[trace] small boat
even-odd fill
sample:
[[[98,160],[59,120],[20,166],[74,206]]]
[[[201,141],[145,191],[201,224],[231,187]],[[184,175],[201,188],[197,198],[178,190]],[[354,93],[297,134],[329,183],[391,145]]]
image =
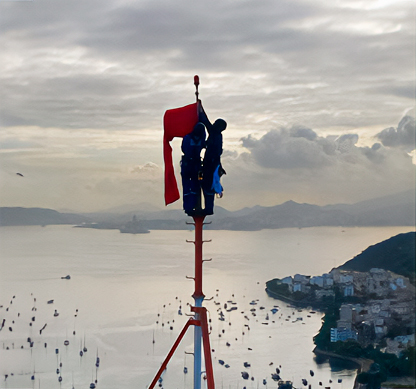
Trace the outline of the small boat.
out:
[[[98,369],[100,362],[100,358],[98,356],[98,349],[97,352],[96,363],[95,365]]]
[[[86,347],[85,334],[84,335],[84,344],[83,351],[84,353],[88,351]]]
[[[302,383],[304,386],[308,386],[306,385],[308,384],[306,379],[302,379]]]
[[[310,374],[313,378],[314,374],[313,370],[310,370]]]
[[[54,314],[54,318],[55,317],[59,316],[59,312],[58,314],[57,310],[55,310]]]
[[[52,300],[48,300],[47,303],[48,304],[53,304],[54,302],[53,298]]]
[[[61,382],[62,382],[62,376],[59,376],[58,381]]]
[[[188,372],[188,371],[187,367],[184,367],[184,374],[187,374]]]
[[[69,344],[69,340],[65,340],[64,343],[65,346],[68,346]]]
[[[293,385],[291,381],[279,381],[278,384],[278,389],[292,389],[293,387]]]
[[[218,361],[220,365],[224,365],[225,362],[224,361],[220,359],[219,361],[218,359]]]
[[[243,379],[247,380],[249,378],[249,374],[246,372],[241,372],[242,376]]]
[[[95,383],[92,382],[90,385],[90,389],[95,389],[96,387]]]
[[[71,279],[70,275],[66,275],[66,276],[60,278],[63,279],[70,280]]]

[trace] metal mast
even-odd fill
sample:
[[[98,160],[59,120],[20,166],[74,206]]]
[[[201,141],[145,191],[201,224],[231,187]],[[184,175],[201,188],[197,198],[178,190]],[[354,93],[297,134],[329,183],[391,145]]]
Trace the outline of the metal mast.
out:
[[[195,217],[193,216],[194,223],[187,223],[195,225],[195,240],[186,242],[194,243],[195,249],[195,272],[194,277],[186,277],[194,280],[195,289],[192,296],[195,302],[191,309],[194,314],[194,316],[188,320],[172,347],[153,380],[148,389],[153,389],[166,368],[169,361],[184,336],[190,325],[195,326],[194,331],[194,389],[201,389],[202,371],[202,345],[204,354],[206,379],[208,389],[215,389],[209,334],[209,329],[207,317],[207,310],[202,305],[205,296],[202,289],[203,271],[203,262],[209,260],[203,260],[202,246],[204,242],[210,242],[203,240],[203,228],[205,216],[203,215],[201,207],[201,190],[198,197],[198,204]],[[199,94],[198,90],[199,82],[199,78],[196,74],[194,78],[195,92],[197,103]]]
[[[195,282],[195,289],[192,296],[195,301],[195,306],[191,306],[191,311],[194,312],[194,316],[188,320],[172,347],[157,373],[148,389],[154,388],[163,372],[166,368],[169,361],[179,345],[190,325],[194,325],[194,389],[201,389],[202,359],[202,344],[204,353],[206,378],[208,389],[215,389],[211,353],[211,349],[209,335],[209,331],[206,308],[202,306],[204,295],[202,289],[202,266],[204,261],[202,258],[202,247],[203,243],[208,241],[203,241],[202,234],[205,216],[193,216],[195,228],[195,241],[187,241],[195,244],[195,276],[187,278],[193,278]]]

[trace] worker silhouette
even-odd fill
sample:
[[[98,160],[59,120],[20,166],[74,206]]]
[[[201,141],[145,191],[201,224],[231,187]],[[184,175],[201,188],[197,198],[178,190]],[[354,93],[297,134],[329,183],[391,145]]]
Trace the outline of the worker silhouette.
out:
[[[199,120],[206,126],[209,135],[206,144],[206,149],[202,165],[202,174],[203,172],[202,187],[205,204],[204,215],[213,215],[214,199],[215,194],[222,198],[223,190],[220,181],[220,177],[226,173],[221,164],[221,159],[223,139],[222,132],[226,129],[227,123],[222,119],[218,119],[212,124],[209,120],[204,110],[200,101],[199,102]]]
[[[191,133],[187,134],[183,139],[181,148],[182,148],[183,155],[181,161],[181,170],[183,193],[183,206],[185,213],[191,216],[195,216],[202,215],[201,204],[201,188],[202,168],[201,153],[202,149],[206,147],[206,134],[204,124],[198,122]]]

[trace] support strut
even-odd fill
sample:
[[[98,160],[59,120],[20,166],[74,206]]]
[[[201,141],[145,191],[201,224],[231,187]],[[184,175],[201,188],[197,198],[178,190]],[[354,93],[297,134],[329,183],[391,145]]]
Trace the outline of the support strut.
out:
[[[215,389],[214,377],[213,372],[207,315],[207,309],[201,305],[205,297],[202,290],[202,264],[203,266],[202,251],[203,239],[202,234],[205,216],[193,216],[195,228],[195,238],[194,242],[195,248],[195,277],[193,277],[195,284],[194,292],[192,296],[195,301],[195,306],[191,307],[191,311],[195,313],[194,318],[189,319],[176,340],[149,387],[149,389],[153,389],[158,381],[189,327],[191,325],[195,326],[194,331],[194,389],[201,389],[202,343],[203,342],[204,355],[208,389]]]

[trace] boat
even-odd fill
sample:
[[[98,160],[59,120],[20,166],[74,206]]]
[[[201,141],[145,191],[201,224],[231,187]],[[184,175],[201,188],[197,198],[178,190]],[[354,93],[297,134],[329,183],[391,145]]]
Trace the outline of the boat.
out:
[[[54,313],[54,317],[60,316],[59,315],[59,314],[57,310],[56,309]]]
[[[83,351],[84,353],[88,351],[88,349],[86,347],[85,334],[84,335],[84,344]]]
[[[69,340],[65,340],[64,343],[65,346],[68,346],[69,344]]]
[[[184,367],[184,374],[187,374],[188,372],[188,371],[187,367]]]
[[[63,279],[70,280],[71,279],[70,275],[67,275],[60,278]]]
[[[95,389],[96,387],[95,383],[92,382],[89,387],[91,388],[89,389]]]
[[[54,300],[49,300],[48,299],[47,304],[53,304],[54,302]]]
[[[278,389],[292,389],[293,387],[293,385],[291,381],[284,381],[280,380],[278,383]]]

